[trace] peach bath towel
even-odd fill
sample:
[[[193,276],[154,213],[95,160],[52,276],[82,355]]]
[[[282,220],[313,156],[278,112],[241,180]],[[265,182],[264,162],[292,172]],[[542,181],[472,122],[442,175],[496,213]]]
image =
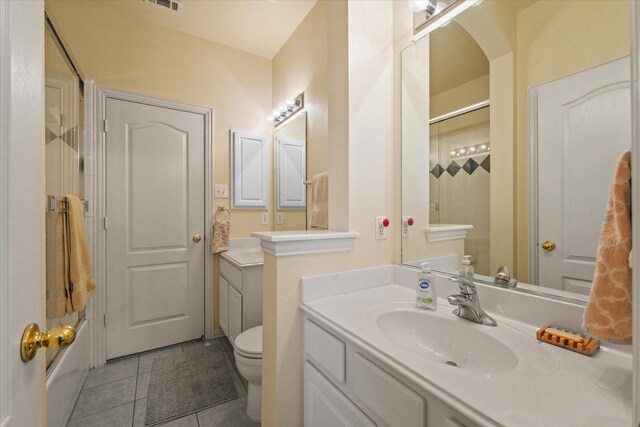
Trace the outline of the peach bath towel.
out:
[[[212,232],[213,236],[212,235],[211,253],[215,254],[220,253],[229,249],[230,221],[231,220],[226,220],[214,219],[213,230]]]
[[[328,171],[314,176],[312,179],[311,191],[312,199],[312,212],[310,220],[310,228],[328,229]]]
[[[64,198],[67,212],[56,214],[56,242],[55,307],[55,314],[57,318],[83,309],[89,296],[95,293],[95,281],[91,276],[91,261],[84,221],[84,209],[82,201],[76,196],[67,194]]]
[[[629,256],[632,248],[631,227],[631,196],[630,191],[631,161],[630,152],[624,152],[616,167],[614,178],[602,229],[596,260],[596,267],[590,295],[583,321],[583,327],[586,332],[601,340],[630,345],[632,341],[632,273],[629,263]]]

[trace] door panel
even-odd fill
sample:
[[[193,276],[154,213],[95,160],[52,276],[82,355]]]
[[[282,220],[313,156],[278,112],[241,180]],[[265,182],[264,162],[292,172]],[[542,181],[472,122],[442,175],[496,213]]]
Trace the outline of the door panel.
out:
[[[218,300],[219,312],[219,323],[221,328],[226,335],[230,334],[228,328],[229,310],[229,301],[228,294],[230,286],[226,279],[220,275],[219,278],[219,296]]]
[[[262,136],[244,132],[232,131],[232,204],[234,208],[259,209],[267,209],[268,182],[269,174],[268,170],[269,160],[266,139]]]
[[[538,241],[539,285],[588,295],[594,272],[597,247],[615,166],[620,156],[631,145],[630,77],[629,58],[625,57],[542,85],[532,90],[537,99],[538,171]],[[547,251],[541,247],[544,241],[554,241],[555,249]]]
[[[147,123],[143,125],[127,125],[128,161],[127,167],[130,178],[127,183],[127,192],[130,196],[128,215],[131,219],[130,232],[130,251],[141,251],[175,249],[187,249],[189,238],[188,210],[189,170],[188,147],[188,134],[160,123]]]
[[[278,141],[278,183],[277,187],[278,195],[278,209],[286,208],[303,209],[306,207],[306,187],[304,183],[306,179],[306,147],[304,141],[280,139]]]
[[[204,333],[204,263],[206,246],[203,241],[194,241],[193,235],[204,235],[204,115],[107,98],[106,115],[109,127],[106,137],[107,189],[106,193],[107,229],[107,359],[198,338]]]
[[[188,315],[188,285],[189,281],[188,268],[188,262],[159,265],[132,267],[129,268],[130,298],[129,314],[132,326],[140,326],[150,322],[168,320],[176,317]],[[164,298],[152,299],[147,297],[156,293]]]
[[[234,343],[236,338],[242,331],[242,295],[232,286],[228,286],[228,330],[229,332],[228,337],[230,341]]]

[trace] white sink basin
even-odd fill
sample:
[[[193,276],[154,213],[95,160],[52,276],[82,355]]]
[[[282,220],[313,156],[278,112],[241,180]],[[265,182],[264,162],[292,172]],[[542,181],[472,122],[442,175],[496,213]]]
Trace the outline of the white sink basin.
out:
[[[392,341],[396,344],[423,357],[452,366],[452,367],[480,374],[489,375],[504,373],[515,369],[518,364],[518,358],[514,352],[505,345],[485,332],[488,327],[474,324],[456,317],[444,318],[432,312],[416,309],[396,309],[378,314],[375,320],[377,327]]]

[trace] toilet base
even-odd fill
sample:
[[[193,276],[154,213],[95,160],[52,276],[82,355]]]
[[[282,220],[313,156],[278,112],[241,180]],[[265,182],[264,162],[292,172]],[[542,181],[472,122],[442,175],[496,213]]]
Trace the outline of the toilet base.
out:
[[[261,384],[255,384],[248,382],[248,390],[247,403],[246,414],[249,419],[260,424],[261,420]]]

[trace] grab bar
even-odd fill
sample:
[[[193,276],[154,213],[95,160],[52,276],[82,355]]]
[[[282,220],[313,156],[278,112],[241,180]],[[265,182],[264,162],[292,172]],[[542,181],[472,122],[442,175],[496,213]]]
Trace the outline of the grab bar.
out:
[[[52,196],[47,196],[47,201],[46,212],[51,213],[60,213],[67,212],[66,201],[63,197]],[[85,213],[88,212],[88,201],[82,199],[84,210]],[[58,207],[58,201],[62,205],[60,209]]]

